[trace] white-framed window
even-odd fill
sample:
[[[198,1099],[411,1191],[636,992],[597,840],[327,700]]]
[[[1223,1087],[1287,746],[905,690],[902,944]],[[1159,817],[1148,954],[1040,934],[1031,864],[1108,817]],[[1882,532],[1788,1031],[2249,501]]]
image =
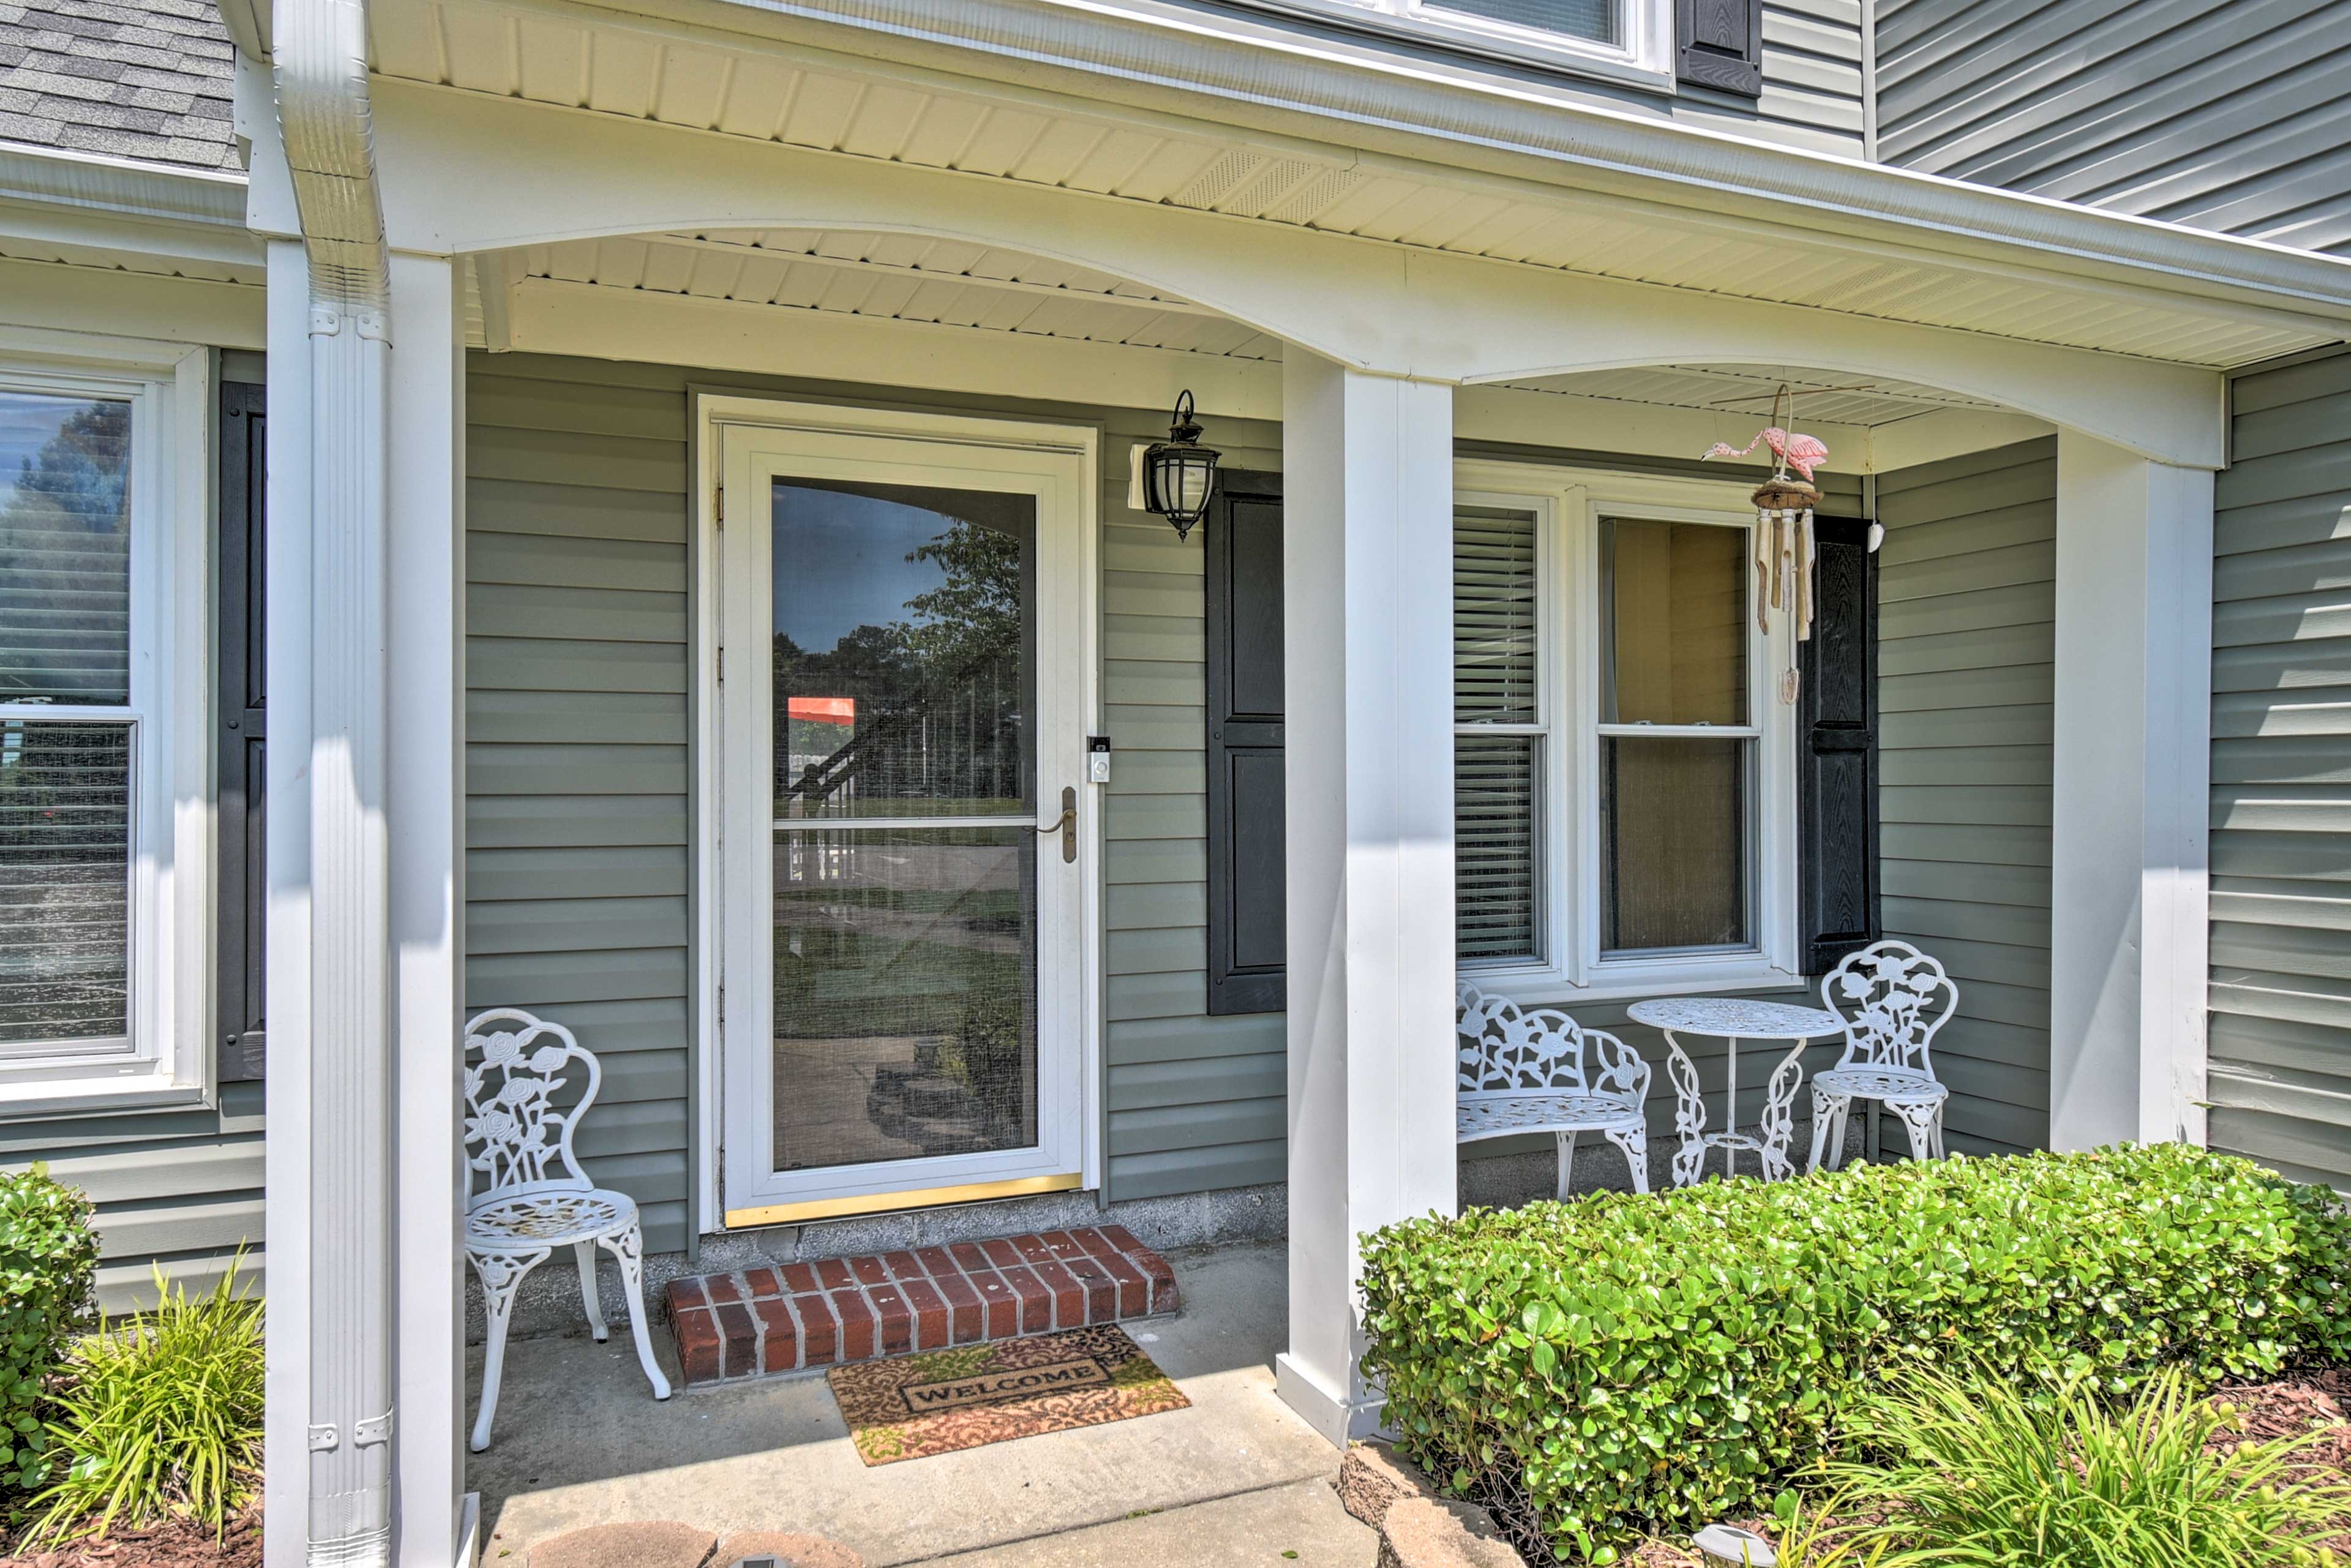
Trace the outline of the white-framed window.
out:
[[[1671,0],[1257,0],[1262,7],[1343,20],[1361,27],[1635,81],[1656,89],[1673,90]]]
[[[1784,985],[1797,975],[1794,712],[1777,694],[1791,647],[1783,615],[1759,625],[1753,602],[1752,510],[1742,486],[1481,463],[1461,465],[1455,512],[1457,938],[1459,965],[1489,972],[1521,997],[1569,998]]]
[[[12,329],[0,333],[0,1113],[17,1113],[201,1094],[205,1075],[210,824],[204,402],[209,361],[204,350]]]

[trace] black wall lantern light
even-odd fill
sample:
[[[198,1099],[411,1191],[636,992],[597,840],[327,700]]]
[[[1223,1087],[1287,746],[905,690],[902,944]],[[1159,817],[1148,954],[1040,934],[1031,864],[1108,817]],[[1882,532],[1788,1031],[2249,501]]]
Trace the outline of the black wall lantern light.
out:
[[[1197,444],[1202,429],[1196,417],[1193,395],[1187,389],[1179,394],[1172,414],[1169,439],[1146,448],[1142,465],[1145,511],[1167,517],[1183,540],[1207,508],[1212,493],[1215,470],[1221,454]]]

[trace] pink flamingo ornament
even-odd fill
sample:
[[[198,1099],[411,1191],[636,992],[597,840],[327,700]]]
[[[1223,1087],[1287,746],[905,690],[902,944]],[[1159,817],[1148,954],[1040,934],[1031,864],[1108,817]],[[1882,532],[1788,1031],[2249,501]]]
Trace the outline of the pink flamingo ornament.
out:
[[[1823,442],[1774,423],[1761,432],[1743,450],[1717,442],[1703,458],[1744,458],[1760,444],[1768,444],[1777,462],[1772,476],[1752,493],[1758,521],[1754,531],[1755,613],[1759,627],[1768,632],[1772,611],[1787,610],[1792,632],[1789,666],[1780,676],[1780,697],[1787,705],[1797,701],[1800,676],[1794,644],[1809,640],[1814,618],[1815,565],[1814,510],[1823,497],[1812,482],[1814,468],[1828,459]],[[1783,405],[1792,414],[1792,391],[1783,383],[1775,394],[1773,414],[1778,417]],[[1802,478],[1789,477],[1792,467]]]
[[[1703,456],[1708,459],[1745,457],[1759,444],[1767,444],[1783,468],[1792,468],[1807,480],[1813,479],[1814,467],[1825,462],[1829,454],[1824,444],[1814,436],[1791,433],[1775,425],[1763,430],[1743,449],[1733,448],[1726,443],[1716,443]]]

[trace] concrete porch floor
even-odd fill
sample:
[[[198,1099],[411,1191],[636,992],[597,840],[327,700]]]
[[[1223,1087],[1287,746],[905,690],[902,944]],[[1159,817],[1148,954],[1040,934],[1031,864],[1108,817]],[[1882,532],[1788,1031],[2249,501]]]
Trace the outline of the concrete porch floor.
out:
[[[622,1324],[602,1346],[585,1333],[512,1342],[491,1450],[468,1458],[468,1486],[482,1492],[486,1568],[525,1568],[531,1546],[569,1530],[623,1520],[675,1520],[716,1531],[784,1531],[830,1537],[862,1553],[870,1568],[935,1563],[963,1568],[1075,1568],[1094,1564],[1298,1564],[1300,1568],[1368,1568],[1377,1552],[1374,1533],[1344,1514],[1330,1484],[1340,1457],[1276,1397],[1270,1365],[1286,1330],[1286,1250],[1278,1244],[1171,1251],[1186,1301],[1180,1317],[1129,1324],[1130,1332],[1193,1402],[1189,1409],[867,1469],[857,1458],[822,1376],[804,1375],[651,1399]],[[672,1380],[677,1377],[666,1333],[654,1336]],[[480,1351],[469,1354],[469,1391],[479,1390]]]

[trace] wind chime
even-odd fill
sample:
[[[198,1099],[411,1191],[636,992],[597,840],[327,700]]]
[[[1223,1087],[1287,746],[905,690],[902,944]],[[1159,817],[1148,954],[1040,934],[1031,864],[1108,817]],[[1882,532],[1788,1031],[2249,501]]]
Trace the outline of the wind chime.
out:
[[[1815,559],[1814,513],[1823,497],[1812,481],[1814,468],[1827,461],[1828,450],[1816,437],[1794,433],[1780,421],[1782,406],[1787,405],[1792,424],[1792,392],[1784,382],[1774,395],[1773,422],[1741,450],[1719,442],[1704,455],[1704,459],[1745,457],[1760,444],[1768,445],[1775,459],[1774,473],[1752,492],[1759,522],[1754,531],[1755,612],[1759,628],[1768,634],[1771,612],[1786,609],[1791,620],[1790,664],[1778,681],[1781,702],[1793,705],[1800,692],[1797,645],[1810,639],[1814,615]]]

